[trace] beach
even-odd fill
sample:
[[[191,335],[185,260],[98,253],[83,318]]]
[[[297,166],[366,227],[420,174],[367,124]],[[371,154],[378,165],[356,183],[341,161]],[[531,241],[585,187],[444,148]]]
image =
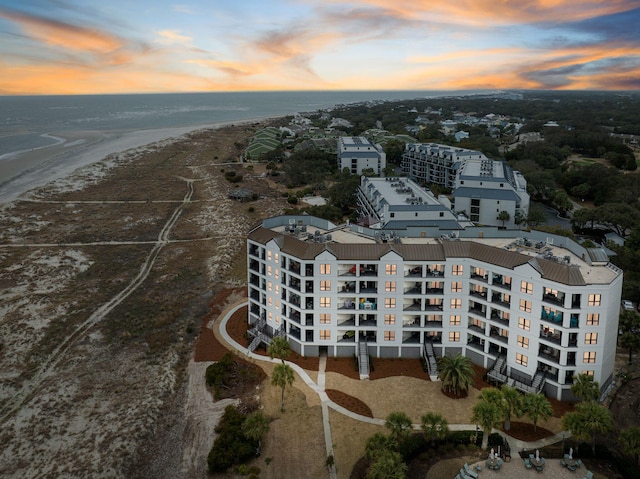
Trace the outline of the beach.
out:
[[[223,122],[194,126],[127,131],[66,131],[58,133],[49,133],[51,137],[60,138],[59,142],[50,146],[36,148],[10,155],[0,160],[0,203],[6,203],[11,201],[30,190],[54,180],[68,176],[76,169],[99,161],[108,156],[159,142],[166,142],[198,130],[219,128],[225,125],[256,122],[264,119],[256,119],[239,122]]]

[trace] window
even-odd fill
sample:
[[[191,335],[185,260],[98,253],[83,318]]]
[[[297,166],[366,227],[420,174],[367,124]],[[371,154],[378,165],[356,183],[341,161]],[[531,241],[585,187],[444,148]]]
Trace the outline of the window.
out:
[[[455,276],[461,276],[463,273],[463,265],[452,265],[452,275]]]
[[[583,355],[583,363],[595,363],[596,361],[596,352],[584,352]]]
[[[276,253],[274,255],[274,261],[277,263],[279,260],[279,255],[280,254]]]
[[[275,293],[278,294],[279,292],[279,286],[277,283],[275,286]]]
[[[601,295],[599,294],[589,294],[588,297],[588,305],[591,306],[600,306],[601,304]]]
[[[393,264],[387,264],[385,268],[385,271],[387,275],[396,275],[397,273],[397,265]]]
[[[395,308],[396,306],[396,299],[394,298],[385,298],[385,308]]]
[[[320,274],[324,274],[326,275],[331,274],[331,265],[329,264],[320,264]]]
[[[320,307],[324,307],[327,308],[331,307],[331,298],[329,297],[321,297],[320,300]]]
[[[585,336],[585,344],[597,344],[597,339],[598,333],[586,333]]]
[[[450,318],[450,325],[458,325],[458,327],[461,323],[461,316],[459,315],[451,315]]]
[[[599,313],[591,313],[587,314],[587,322],[586,324],[591,326],[595,326],[599,325]]]
[[[272,291],[272,282],[270,281],[268,282],[267,283],[267,289],[268,291]]]
[[[451,292],[457,293],[462,292],[462,282],[452,282],[451,285]]]
[[[327,313],[323,313],[321,314],[320,315],[320,324],[330,324],[331,322],[331,315]]]
[[[273,302],[272,298],[270,295],[268,298],[268,305],[271,306],[272,306]]]
[[[530,331],[530,320],[523,318],[520,317],[518,320],[518,324],[519,328],[524,330],[526,331]]]
[[[331,289],[331,281],[325,280],[321,281],[320,282],[320,291],[330,291]]]
[[[387,325],[394,325],[396,319],[394,314],[385,314],[384,317],[384,324]]]
[[[271,251],[267,251],[267,258],[268,260],[272,260],[272,253]]]
[[[394,341],[395,339],[395,331],[384,331],[384,340],[387,341]]]
[[[268,265],[270,266],[267,266],[267,275],[270,276],[272,275],[272,266]]]
[[[523,311],[531,313],[532,303],[529,301],[528,301],[521,299],[520,302],[520,310]]]
[[[274,272],[274,276],[276,280],[277,279],[279,278],[279,269],[276,268]]]
[[[320,340],[330,340],[331,336],[330,330],[320,330]]]
[[[450,332],[449,333],[449,341],[452,342],[460,342],[460,332],[458,331],[452,331]]]
[[[525,281],[521,281],[521,292],[527,294],[531,295],[533,292],[533,283],[532,283]]]
[[[394,281],[388,281],[386,282],[385,283],[385,291],[388,292],[396,292],[396,282]]]
[[[518,335],[517,338],[517,343],[521,348],[528,349],[529,347],[529,338],[522,336]]]
[[[594,370],[583,370],[582,369],[581,374],[593,377],[594,375]]]
[[[269,322],[273,321],[273,314],[274,313],[270,312],[268,314],[268,321],[271,321]]]
[[[279,300],[276,300],[275,303],[275,308],[278,309],[279,309],[280,305],[280,304]]]
[[[516,353],[516,363],[518,364],[526,367],[528,364],[528,358],[527,356],[520,353]]]
[[[452,298],[450,301],[450,305],[451,309],[459,309],[461,308],[462,302],[461,298]]]

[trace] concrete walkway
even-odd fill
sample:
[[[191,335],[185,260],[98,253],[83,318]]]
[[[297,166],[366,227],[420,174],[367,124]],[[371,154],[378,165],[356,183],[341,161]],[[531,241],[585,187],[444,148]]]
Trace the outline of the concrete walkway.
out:
[[[307,385],[318,394],[321,402],[327,457],[333,454],[333,445],[329,420],[329,408],[353,419],[371,424],[384,426],[386,420],[363,416],[355,413],[331,401],[325,391],[325,383],[326,355],[321,355],[319,363],[318,380],[317,385],[303,368],[292,362],[287,362]],[[228,344],[245,355],[255,360],[276,363],[281,360],[253,353],[230,337],[226,330],[226,325],[231,316],[240,309],[248,305],[248,301],[243,300],[221,312],[219,320],[215,322],[213,328],[217,327],[220,334]],[[563,437],[568,438],[569,434],[562,432],[535,442],[525,442],[509,436],[502,431],[492,430],[506,437],[512,452],[512,460],[520,459],[517,452],[523,449],[531,450],[561,441]],[[475,430],[476,424],[450,424],[449,429],[453,431],[466,430]],[[335,468],[331,467],[329,471],[330,479],[337,479]],[[414,424],[413,428],[419,430],[421,426]]]

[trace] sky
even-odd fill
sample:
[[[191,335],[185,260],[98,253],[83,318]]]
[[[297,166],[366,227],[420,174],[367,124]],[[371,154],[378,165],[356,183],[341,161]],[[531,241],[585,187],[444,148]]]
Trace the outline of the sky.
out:
[[[640,0],[217,0],[0,0],[0,95],[141,93],[203,91],[331,90],[451,90],[488,89],[640,90]]]

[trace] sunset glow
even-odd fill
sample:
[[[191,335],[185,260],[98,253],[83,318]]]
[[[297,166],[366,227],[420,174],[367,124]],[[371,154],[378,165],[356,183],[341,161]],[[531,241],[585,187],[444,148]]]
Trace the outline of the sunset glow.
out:
[[[237,2],[188,1],[181,3],[158,1],[63,2],[51,0],[26,0],[19,2],[0,1],[0,95],[276,90],[419,90],[488,88],[636,90],[640,87],[640,0],[584,1],[552,0],[515,1],[465,0],[446,2],[439,0],[244,0]]]

